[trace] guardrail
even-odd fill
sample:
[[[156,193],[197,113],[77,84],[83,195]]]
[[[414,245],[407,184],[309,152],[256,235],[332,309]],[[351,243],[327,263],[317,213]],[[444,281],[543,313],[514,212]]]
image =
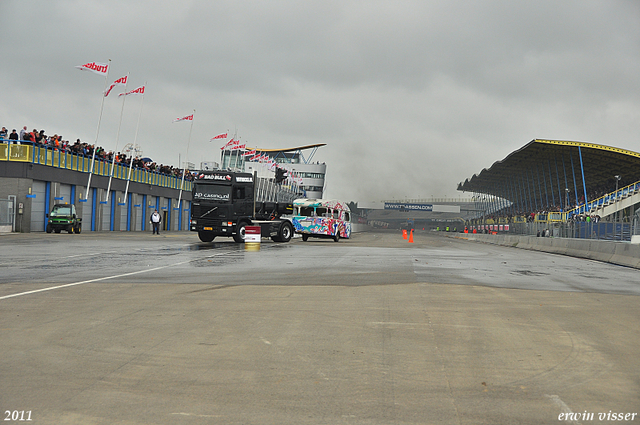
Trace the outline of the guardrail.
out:
[[[22,141],[18,144],[14,143],[10,144],[5,140],[0,140],[0,161],[24,162],[89,173],[91,168],[92,157],[70,152],[62,152],[56,148],[34,145],[29,142]],[[171,176],[158,172],[132,167],[130,181],[175,189],[180,189],[182,177]],[[111,174],[111,162],[95,157],[93,175],[107,176]],[[116,163],[113,172],[113,177],[127,181],[129,174],[129,165]],[[191,191],[191,181],[184,180],[183,190]]]

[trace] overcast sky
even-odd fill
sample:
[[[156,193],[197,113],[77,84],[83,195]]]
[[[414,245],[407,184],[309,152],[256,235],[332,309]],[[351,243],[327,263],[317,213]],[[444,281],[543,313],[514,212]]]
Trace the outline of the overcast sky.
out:
[[[73,68],[88,62],[111,62],[109,81],[130,73],[129,90],[147,83],[138,141],[145,155],[160,163],[176,165],[186,155],[190,124],[172,120],[195,112],[188,159],[195,163],[220,160],[220,142],[208,140],[229,129],[252,147],[270,149],[324,143],[313,159],[327,163],[327,197],[358,201],[457,196],[456,185],[536,138],[584,141],[640,151],[640,2],[635,0],[437,1],[356,1],[78,0],[0,0],[2,65],[0,69],[0,126],[19,129],[23,125],[91,143],[95,141],[104,77]],[[113,95],[106,98],[98,145],[114,150],[122,100]],[[126,100],[118,147],[133,142],[142,98],[131,96]]]

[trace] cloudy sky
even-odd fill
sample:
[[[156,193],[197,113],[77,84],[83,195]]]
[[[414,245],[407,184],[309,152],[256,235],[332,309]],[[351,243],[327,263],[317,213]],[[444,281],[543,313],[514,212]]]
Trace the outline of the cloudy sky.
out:
[[[192,162],[219,161],[221,143],[208,140],[230,129],[251,147],[284,148],[326,142],[313,159],[327,163],[327,197],[358,201],[457,196],[456,185],[536,138],[584,141],[640,151],[640,2],[633,0],[386,1],[364,0],[281,1],[201,0],[0,0],[2,65],[0,69],[0,125],[18,129],[25,125],[72,140],[95,141],[104,77],[73,68],[88,62],[111,62],[110,81],[129,73],[129,90],[147,82],[138,141],[146,155],[161,163],[177,165],[186,155],[190,124],[171,122],[196,110],[188,158]],[[106,98],[98,144],[114,150],[122,103],[115,95]],[[127,97],[118,146],[133,142],[141,98]]]

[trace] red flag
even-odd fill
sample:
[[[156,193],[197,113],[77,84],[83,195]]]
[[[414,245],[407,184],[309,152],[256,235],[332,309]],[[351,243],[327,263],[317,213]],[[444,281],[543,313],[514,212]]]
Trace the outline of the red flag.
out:
[[[222,133],[224,134],[220,134],[216,136],[211,139],[210,138],[210,142],[212,140],[226,138],[228,137],[228,133]]]
[[[104,96],[107,97],[112,89],[117,85],[119,85],[126,86],[127,82],[128,76],[125,76],[118,79],[113,83],[110,86],[105,92]]]
[[[253,150],[247,151],[243,153],[242,152],[242,156],[256,155],[254,154],[256,154],[256,150],[254,148]]]
[[[107,75],[108,67],[110,65],[107,64],[92,62],[83,65],[77,66],[75,67],[81,70],[86,70],[100,75],[105,76]]]
[[[145,90],[145,86],[144,85],[128,92],[119,94],[119,96],[134,95],[144,95]]]
[[[246,144],[241,144],[243,145],[235,145],[231,147],[231,150],[238,149],[244,149],[246,148]]]
[[[223,150],[229,146],[232,146],[239,143],[239,140],[235,140],[232,138],[231,140],[227,142],[224,146],[221,147],[221,150]]]
[[[184,120],[191,121],[193,120],[193,114],[191,115],[180,118],[175,119],[173,122],[186,121]]]

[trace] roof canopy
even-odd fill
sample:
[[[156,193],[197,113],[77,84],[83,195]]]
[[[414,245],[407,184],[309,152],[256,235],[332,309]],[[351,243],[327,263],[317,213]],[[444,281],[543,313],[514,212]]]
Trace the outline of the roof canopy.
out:
[[[458,190],[498,196],[528,209],[535,206],[541,209],[552,206],[566,208],[565,204],[568,200],[570,205],[583,201],[586,194],[587,201],[606,192],[615,190],[616,176],[620,176],[618,183],[622,187],[640,180],[640,153],[612,147],[582,142],[535,139],[518,150],[514,151],[501,161],[497,161],[489,169],[485,169],[458,185]]]

